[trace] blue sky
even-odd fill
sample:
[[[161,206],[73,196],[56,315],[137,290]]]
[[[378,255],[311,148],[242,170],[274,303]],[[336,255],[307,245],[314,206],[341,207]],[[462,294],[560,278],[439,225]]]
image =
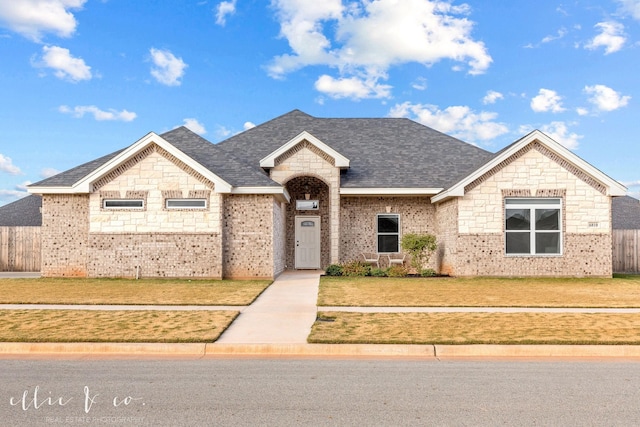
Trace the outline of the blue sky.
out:
[[[161,133],[183,124],[214,143],[294,109],[319,117],[406,117],[495,152],[537,127],[613,178],[627,185],[631,195],[640,196],[640,153],[636,134],[640,119],[640,0],[559,1],[522,1],[322,0],[139,1],[121,0],[0,0],[0,189],[0,206],[26,195],[26,185],[129,145],[150,131]]]

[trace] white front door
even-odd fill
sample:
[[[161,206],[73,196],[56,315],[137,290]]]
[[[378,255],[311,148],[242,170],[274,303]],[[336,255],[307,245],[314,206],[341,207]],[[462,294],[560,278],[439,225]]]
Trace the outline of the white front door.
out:
[[[321,221],[319,216],[295,216],[295,269],[320,269],[320,239],[321,241],[320,227]]]

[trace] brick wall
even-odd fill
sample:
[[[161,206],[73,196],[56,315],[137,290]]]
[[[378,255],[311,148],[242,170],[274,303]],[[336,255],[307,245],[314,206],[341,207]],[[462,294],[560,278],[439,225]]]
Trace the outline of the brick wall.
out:
[[[224,198],[223,235],[223,247],[224,253],[223,276],[235,278],[274,278],[274,254],[274,207],[273,196],[267,195],[229,195]]]
[[[341,222],[340,245],[341,262],[347,262],[361,258],[361,252],[377,252],[377,244],[376,230],[377,224],[377,214],[386,214],[386,206],[390,207],[390,213],[400,215],[401,233],[400,238],[407,233],[436,233],[435,212],[435,206],[431,204],[427,197],[346,197],[341,198]],[[437,258],[434,254],[431,258],[429,268],[436,268]]]
[[[564,252],[562,256],[504,256],[504,236],[495,234],[461,234],[458,239],[457,267],[454,273],[459,276],[571,276],[580,277],[584,276],[611,277],[612,273],[612,244],[610,235],[602,234],[575,234],[565,233],[563,237]]]
[[[88,238],[89,228],[89,195],[44,195],[42,213],[42,277],[87,277]]]
[[[438,267],[437,271],[441,274],[453,275],[457,261],[458,227],[458,199],[455,198],[436,205],[436,224],[438,248],[435,256]]]
[[[140,277],[177,277],[222,278],[221,239],[221,234],[159,233],[137,233],[119,234],[91,233],[89,239],[88,273],[92,277],[136,277],[136,267],[140,267],[139,271]]]
[[[273,224],[274,228],[273,239],[273,246],[274,276],[276,276],[283,272],[286,268],[286,239],[287,235],[286,226],[286,204],[278,202],[274,199],[273,204]]]

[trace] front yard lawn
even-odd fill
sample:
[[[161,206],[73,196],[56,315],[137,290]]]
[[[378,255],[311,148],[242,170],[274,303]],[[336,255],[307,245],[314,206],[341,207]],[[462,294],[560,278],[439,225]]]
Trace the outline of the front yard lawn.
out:
[[[308,343],[362,343],[385,344],[640,344],[640,314],[627,314],[537,313],[366,313],[344,312],[318,312],[319,321],[314,322]]]
[[[0,310],[0,342],[132,342],[177,343],[214,342],[240,312],[234,311],[112,311],[100,310],[43,310]]]
[[[264,280],[195,280],[149,279],[134,280],[124,279],[60,279],[40,278],[38,279],[0,279],[0,304],[87,304],[91,305],[106,304],[121,305],[126,304],[157,305],[249,305],[273,282]]]
[[[321,277],[318,306],[370,306],[417,307],[421,306],[444,307],[452,306],[470,307],[602,307],[623,308],[640,307],[640,276],[617,276],[613,279],[581,278],[577,279],[569,278],[386,278],[364,277]]]

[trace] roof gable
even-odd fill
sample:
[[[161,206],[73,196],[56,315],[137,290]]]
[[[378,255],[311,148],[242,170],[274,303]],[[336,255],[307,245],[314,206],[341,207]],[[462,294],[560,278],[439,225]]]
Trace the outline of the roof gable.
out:
[[[29,191],[33,193],[89,193],[94,190],[93,184],[108,176],[130,160],[142,154],[150,147],[155,144],[170,155],[207,179],[213,182],[218,192],[231,192],[231,185],[204,166],[199,163],[154,132],[150,132],[132,145],[118,152],[113,153],[100,159],[86,164],[62,174],[56,179],[46,180],[29,186]],[[78,174],[85,172],[89,172],[82,176]]]
[[[340,168],[349,168],[350,160],[305,130],[265,157],[258,162],[262,168],[273,168],[279,159],[297,146],[306,142],[333,160],[334,166]]]
[[[539,130],[535,130],[494,155],[493,157],[445,191],[432,198],[432,202],[438,202],[453,197],[462,197],[470,186],[492,171],[500,169],[519,153],[530,148],[534,144],[538,144],[544,148],[545,154],[575,175],[605,194],[611,196],[621,196],[626,194],[626,188],[622,185],[591,165]]]

